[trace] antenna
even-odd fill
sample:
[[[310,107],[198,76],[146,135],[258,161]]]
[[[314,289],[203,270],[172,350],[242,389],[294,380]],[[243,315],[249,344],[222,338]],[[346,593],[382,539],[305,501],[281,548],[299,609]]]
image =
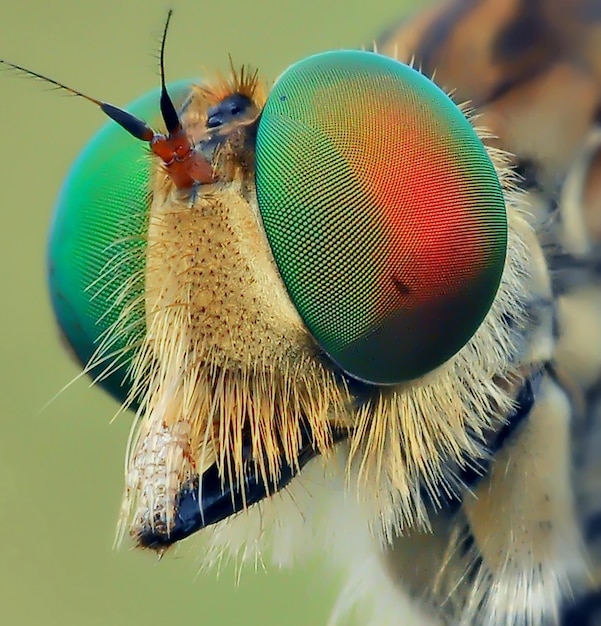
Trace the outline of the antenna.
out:
[[[0,64],[12,70],[19,72],[24,75],[48,83],[73,95],[84,99],[98,106],[106,115],[112,119],[134,137],[143,141],[151,141],[156,133],[143,121],[124,110],[106,102],[94,98],[45,75],[8,61],[4,59],[0,59]]]
[[[147,123],[121,108],[92,97],[47,76],[1,58],[0,64],[10,69],[50,84],[71,94],[84,99],[96,105],[109,117],[135,138],[149,143],[152,152],[162,160],[165,170],[175,185],[181,189],[187,189],[199,184],[208,184],[216,181],[212,165],[200,152],[195,149],[185,132],[174,104],[167,90],[165,78],[165,48],[168,30],[173,12],[170,8],[167,15],[161,42],[160,57],[160,77],[161,81],[160,110],[167,129],[167,135],[155,132]]]

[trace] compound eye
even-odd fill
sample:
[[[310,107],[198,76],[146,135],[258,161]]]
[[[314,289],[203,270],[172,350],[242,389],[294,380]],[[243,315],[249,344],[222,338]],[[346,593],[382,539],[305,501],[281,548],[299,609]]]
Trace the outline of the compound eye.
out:
[[[48,285],[54,313],[65,338],[80,362],[91,367],[88,373],[121,402],[127,398],[130,390],[129,367],[134,355],[132,347],[139,344],[145,333],[145,323],[143,303],[145,254],[148,211],[151,200],[150,185],[152,162],[148,157],[148,147],[110,120],[87,144],[70,170],[57,202],[48,241]],[[158,117],[160,92],[156,89],[138,99],[126,108],[133,114],[152,120]],[[193,82],[189,80],[170,84],[169,89],[179,105],[190,93]]]
[[[336,51],[309,57],[288,68],[279,78],[269,96],[258,125],[256,151],[256,183],[259,208],[274,258],[292,301],[314,338],[333,361],[351,377],[376,385],[390,385],[414,379],[443,364],[464,346],[480,326],[496,295],[505,262],[507,239],[507,221],[503,192],[494,167],[475,130],[449,97],[422,74],[399,62],[370,52]]]

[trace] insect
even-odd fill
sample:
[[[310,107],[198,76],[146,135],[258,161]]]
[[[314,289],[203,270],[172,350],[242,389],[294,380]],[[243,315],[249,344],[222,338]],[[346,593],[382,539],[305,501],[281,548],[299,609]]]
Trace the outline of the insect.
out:
[[[367,624],[513,624],[582,623],[593,618],[597,586],[595,539],[598,534],[597,389],[601,364],[598,280],[601,70],[598,8],[594,2],[453,0],[409,19],[380,38],[375,52],[333,51],[304,59],[284,71],[269,91],[248,68],[204,84],[166,86],[161,49],[161,90],[123,110],[93,99],[114,122],[90,142],[65,183],[51,231],[49,281],[56,317],[76,356],[96,381],[137,414],[128,452],[120,535],[159,553],[198,530],[207,535],[209,561],[231,551],[251,560],[271,545],[276,562],[291,562],[311,546],[344,572],[347,582],[333,617],[340,621],[356,607]],[[158,100],[166,133],[158,133],[145,119]]]

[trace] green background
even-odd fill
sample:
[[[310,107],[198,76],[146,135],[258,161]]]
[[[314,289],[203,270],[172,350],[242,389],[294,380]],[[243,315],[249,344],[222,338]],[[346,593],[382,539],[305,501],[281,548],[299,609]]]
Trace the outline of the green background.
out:
[[[77,381],[42,410],[43,406],[79,372],[59,344],[46,294],[45,277],[45,238],[53,204],[70,162],[104,120],[96,108],[79,99],[45,91],[45,85],[0,72],[0,279],[3,293],[0,302],[0,625],[78,625],[247,624],[304,626],[325,624],[336,586],[314,563],[285,572],[244,570],[238,587],[234,567],[224,569],[220,575],[200,573],[202,539],[192,538],[159,562],[151,553],[111,548],[123,484],[123,457],[130,421],[126,414],[109,424],[117,406],[85,380]],[[275,3],[268,0],[182,1],[172,3],[175,13],[167,49],[167,79],[200,76],[205,68],[226,70],[228,52],[237,64],[247,63],[259,68],[265,78],[273,79],[290,63],[316,51],[367,44],[382,28],[399,19],[416,0],[309,0]],[[44,73],[111,103],[123,105],[158,84],[156,53],[167,6],[161,1],[24,1],[3,3],[0,15],[0,56]]]

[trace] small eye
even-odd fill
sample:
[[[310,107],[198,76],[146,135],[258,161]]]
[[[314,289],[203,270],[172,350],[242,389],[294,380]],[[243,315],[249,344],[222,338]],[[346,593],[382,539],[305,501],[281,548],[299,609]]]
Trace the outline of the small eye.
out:
[[[206,124],[207,128],[215,128],[229,123],[238,118],[254,106],[250,98],[241,94],[236,93],[229,96],[214,106],[209,108],[207,112],[207,120]]]

